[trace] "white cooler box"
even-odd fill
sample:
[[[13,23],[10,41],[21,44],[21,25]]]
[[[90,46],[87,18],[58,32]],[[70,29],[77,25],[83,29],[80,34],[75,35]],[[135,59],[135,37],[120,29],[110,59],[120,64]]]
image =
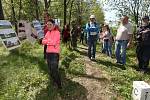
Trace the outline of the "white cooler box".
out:
[[[150,85],[149,85],[143,81],[133,81],[133,87],[132,94],[133,100],[150,100]]]

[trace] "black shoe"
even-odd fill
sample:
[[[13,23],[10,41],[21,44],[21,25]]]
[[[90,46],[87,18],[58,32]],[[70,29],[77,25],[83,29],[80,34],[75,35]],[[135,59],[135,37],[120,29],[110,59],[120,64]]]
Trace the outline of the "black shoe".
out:
[[[142,72],[144,73],[147,73],[148,71],[148,69],[146,68],[140,68],[136,70]]]
[[[62,83],[60,82],[57,83],[57,88],[60,89],[62,89]]]
[[[126,70],[126,67],[123,65],[121,69],[124,70]]]

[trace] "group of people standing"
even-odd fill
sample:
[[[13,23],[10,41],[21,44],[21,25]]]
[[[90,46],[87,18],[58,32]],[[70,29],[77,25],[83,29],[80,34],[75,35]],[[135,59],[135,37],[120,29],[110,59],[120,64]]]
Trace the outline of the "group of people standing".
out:
[[[91,15],[90,18],[89,22],[86,25],[87,38],[88,50],[88,55],[89,59],[94,60],[95,60],[96,50],[96,45],[98,40],[100,40],[101,43],[102,41],[102,53],[104,53],[111,57],[112,57],[112,48],[113,36],[111,31],[110,30],[109,25],[104,24],[100,27],[96,21],[95,15]]]
[[[81,32],[81,27],[78,25],[74,23],[76,22],[72,22],[72,27],[70,30],[70,25],[66,24],[63,28],[61,32],[62,42],[71,48],[72,47],[74,49],[78,48],[77,47],[77,41],[80,36]]]
[[[71,45],[73,48],[77,48],[77,39],[81,33],[82,33],[82,38],[81,38],[83,41],[83,34],[82,32],[86,32],[86,40],[88,48],[87,55],[88,56],[90,60],[95,60],[96,56],[96,48],[97,42],[98,40],[102,41],[102,52],[107,54],[108,56],[112,57],[112,44],[115,40],[115,51],[116,63],[118,64],[125,65],[126,63],[126,56],[127,48],[131,47],[133,31],[132,33],[132,27],[130,23],[129,22],[129,17],[125,15],[121,18],[121,22],[119,27],[118,27],[116,35],[114,39],[111,31],[108,25],[105,24],[100,27],[98,23],[96,21],[95,15],[91,15],[89,19],[89,22],[86,24],[85,29],[80,29],[82,28],[77,25],[73,24],[72,29],[67,25],[64,26],[62,32],[60,32],[60,29],[55,25],[55,21],[50,18],[47,12],[44,15],[45,25],[43,31],[44,29],[45,36],[42,40],[42,44],[44,45],[44,58],[46,59],[50,73],[49,73],[52,78],[54,83],[56,83],[58,88],[62,88],[60,75],[59,72],[58,68],[59,60],[60,46],[61,36],[62,38],[62,42],[66,43],[66,44],[70,41],[71,41]],[[150,56],[150,51],[149,53],[150,47],[150,30],[149,17],[144,17],[143,20],[144,24],[140,27],[139,28],[137,32],[138,41],[137,46],[137,53],[138,63],[140,70],[144,70],[148,67]]]
[[[133,44],[132,40],[133,42],[132,36],[133,38],[133,30],[132,26],[129,22],[129,17],[125,15],[121,18],[119,27],[118,27],[115,39],[108,25],[103,25],[101,26],[101,30],[100,32],[99,27],[96,23],[95,17],[96,16],[92,15],[90,17],[90,21],[91,22],[87,23],[86,28],[88,35],[88,55],[91,60],[95,59],[97,37],[99,37],[102,42],[102,52],[107,54],[108,56],[112,57],[112,43],[115,42],[115,53],[116,63],[124,66],[125,64],[126,66],[126,56],[127,48],[130,48]],[[148,16],[144,16],[142,19],[142,25],[138,27],[137,31],[135,33],[136,38],[135,40],[137,45],[136,46],[136,54],[138,62],[138,70],[141,71],[147,72],[150,58],[150,25],[149,18]]]

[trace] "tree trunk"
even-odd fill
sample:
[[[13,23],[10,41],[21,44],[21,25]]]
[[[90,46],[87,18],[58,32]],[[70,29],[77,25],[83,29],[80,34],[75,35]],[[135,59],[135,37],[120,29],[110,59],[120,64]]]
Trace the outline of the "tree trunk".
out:
[[[64,25],[66,25],[66,21],[67,13],[67,0],[64,0]]]
[[[70,12],[69,19],[69,26],[70,26],[72,13],[72,9],[74,0],[72,0],[71,5],[70,11],[69,14]]]
[[[17,33],[17,23],[15,11],[14,6],[13,0],[11,0],[12,15],[13,23],[15,26],[15,30]]]
[[[22,19],[21,18],[21,14],[22,6],[22,0],[19,0],[19,16],[18,20]]]
[[[44,0],[45,7],[45,11],[46,9],[47,11],[50,6],[51,0],[47,1],[49,0]]]
[[[35,0],[36,12],[36,19],[39,20],[39,16],[38,9],[38,0]]]
[[[81,19],[82,21],[81,17],[82,17],[81,13],[82,15],[81,10],[81,0],[78,0],[77,5],[77,24],[80,25],[81,25]]]
[[[45,8],[45,10],[48,10],[48,1],[46,0],[44,0]]]
[[[0,0],[0,20],[3,20],[4,18],[3,10],[2,5],[2,1]]]

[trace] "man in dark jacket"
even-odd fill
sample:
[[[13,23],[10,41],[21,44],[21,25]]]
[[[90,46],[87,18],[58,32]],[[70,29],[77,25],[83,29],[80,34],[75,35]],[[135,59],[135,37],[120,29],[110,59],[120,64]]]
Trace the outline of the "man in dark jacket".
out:
[[[139,71],[143,71],[146,72],[149,64],[150,56],[150,27],[149,18],[150,17],[146,16],[142,18],[143,23],[142,26],[140,26],[137,32],[137,46],[136,50],[137,56],[138,61]]]

